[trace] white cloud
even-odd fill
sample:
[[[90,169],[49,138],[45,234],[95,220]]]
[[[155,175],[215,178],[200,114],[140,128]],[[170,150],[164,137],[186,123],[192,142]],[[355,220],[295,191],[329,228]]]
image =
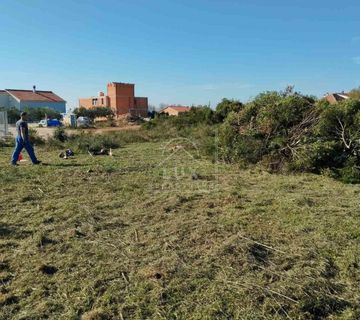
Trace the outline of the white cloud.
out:
[[[360,56],[356,56],[358,57],[353,57],[353,60],[355,64],[359,64],[360,66]]]

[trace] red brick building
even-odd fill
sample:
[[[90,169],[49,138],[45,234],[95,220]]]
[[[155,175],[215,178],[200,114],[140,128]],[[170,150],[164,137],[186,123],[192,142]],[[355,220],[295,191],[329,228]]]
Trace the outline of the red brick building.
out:
[[[107,85],[107,96],[103,92],[99,92],[98,96],[88,97],[90,98],[79,98],[79,106],[84,108],[105,107],[110,107],[114,112],[117,117],[124,115],[130,114],[132,115],[146,117],[148,112],[148,97],[135,97],[135,85],[127,83],[112,82]]]

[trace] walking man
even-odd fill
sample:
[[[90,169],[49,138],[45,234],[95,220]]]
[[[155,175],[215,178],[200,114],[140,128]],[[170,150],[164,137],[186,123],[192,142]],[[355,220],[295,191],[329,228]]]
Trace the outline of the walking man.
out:
[[[16,122],[16,129],[17,133],[15,150],[14,151],[12,157],[11,164],[15,166],[17,165],[17,162],[20,154],[23,149],[24,148],[25,148],[30,157],[31,160],[34,165],[37,165],[41,163],[36,157],[34,151],[33,147],[30,142],[29,139],[29,133],[27,121],[27,115],[26,111],[21,113],[21,118],[20,120]]]

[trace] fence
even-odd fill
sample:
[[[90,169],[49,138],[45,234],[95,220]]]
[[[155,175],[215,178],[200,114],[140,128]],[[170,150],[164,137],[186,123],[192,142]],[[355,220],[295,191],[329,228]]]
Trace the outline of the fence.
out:
[[[8,121],[7,112],[5,111],[0,111],[0,138],[2,138],[8,135]]]

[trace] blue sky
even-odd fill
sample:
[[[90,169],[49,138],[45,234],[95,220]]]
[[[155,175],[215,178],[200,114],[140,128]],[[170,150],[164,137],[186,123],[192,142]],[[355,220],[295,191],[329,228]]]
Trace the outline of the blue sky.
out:
[[[77,106],[77,99],[95,94],[105,90],[107,82],[114,81],[135,83],[137,96],[148,96],[150,104],[157,105],[161,103],[178,104],[215,104],[224,97],[236,98],[246,102],[262,90],[281,90],[288,84],[294,84],[299,91],[320,96],[329,91],[341,91],[360,86],[360,1],[306,0],[245,0],[241,1],[219,0],[76,0],[51,1],[47,0],[0,0],[0,88],[31,88],[34,83],[40,89],[54,91],[68,101],[68,107]]]

